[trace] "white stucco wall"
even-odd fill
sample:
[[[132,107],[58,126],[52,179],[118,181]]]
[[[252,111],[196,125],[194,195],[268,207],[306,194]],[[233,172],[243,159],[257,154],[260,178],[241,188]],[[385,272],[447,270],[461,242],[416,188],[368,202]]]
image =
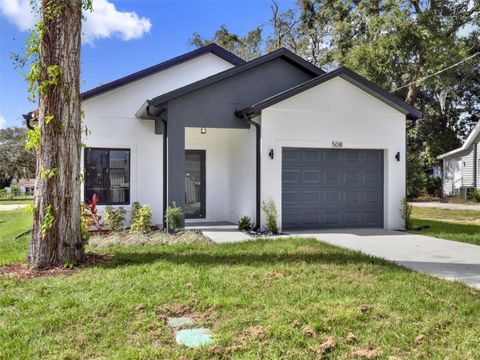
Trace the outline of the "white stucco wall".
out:
[[[201,128],[185,128],[185,148],[189,150],[206,150],[206,217],[202,219],[190,219],[186,222],[207,222],[228,221],[236,223],[242,215],[247,215],[254,219],[255,211],[255,129],[225,129],[207,128],[207,134],[201,134]]]
[[[230,190],[232,190],[230,194],[230,207],[229,211],[230,217],[230,221],[237,223],[242,216],[249,216],[255,223],[256,183],[256,131],[254,126],[247,130],[239,129],[234,131],[234,136],[230,142],[229,155]]]
[[[401,202],[405,195],[405,116],[401,113],[343,79],[335,78],[274,105],[262,111],[262,165],[261,170],[262,182],[262,200],[272,198],[276,203],[279,213],[279,224],[281,224],[281,179],[282,147],[332,148],[332,141],[342,142],[345,149],[383,149],[385,158],[384,169],[384,227],[388,229],[402,228],[403,224],[399,211]],[[275,156],[273,160],[268,157],[269,149],[274,149]],[[395,159],[396,152],[400,152],[400,162]]]
[[[206,54],[145,78],[84,101],[82,107],[85,113],[85,124],[89,130],[88,135],[83,136],[82,142],[91,147],[129,148],[131,152],[131,187],[130,202],[138,201],[143,204],[148,204],[152,207],[153,215],[153,222],[158,224],[162,222],[162,135],[154,135],[154,121],[139,120],[135,117],[135,113],[146,100],[233,67],[230,63],[212,54]],[[126,210],[130,211],[130,206],[124,206]],[[104,207],[99,207],[101,212]]]

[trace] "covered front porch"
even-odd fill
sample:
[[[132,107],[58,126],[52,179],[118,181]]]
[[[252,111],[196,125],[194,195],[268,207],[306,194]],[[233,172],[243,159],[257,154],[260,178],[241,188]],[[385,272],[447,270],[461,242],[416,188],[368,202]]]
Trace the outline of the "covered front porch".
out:
[[[233,129],[185,127],[184,165],[183,178],[169,176],[167,188],[171,190],[167,205],[171,205],[173,201],[184,210],[186,224],[204,222],[218,222],[227,221],[236,224],[240,218],[245,215],[255,218],[256,180],[256,169],[255,156],[256,152],[255,135],[255,129]],[[180,168],[180,158],[175,155],[176,167]],[[183,198],[173,197],[183,192]]]

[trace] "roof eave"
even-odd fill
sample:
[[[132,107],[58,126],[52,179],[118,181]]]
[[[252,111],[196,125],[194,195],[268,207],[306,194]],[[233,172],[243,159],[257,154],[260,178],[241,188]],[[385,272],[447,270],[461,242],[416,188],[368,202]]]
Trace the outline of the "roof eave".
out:
[[[442,154],[438,156],[437,155],[437,159],[442,160],[447,158],[452,157],[456,155],[461,153],[461,152],[465,151],[465,149],[459,148],[454,150],[453,150],[447,153]]]
[[[390,106],[394,108],[405,115],[408,120],[418,120],[424,118],[424,114],[415,108],[394,95],[387,92],[375,84],[346,68],[342,67],[312,79],[262,101],[247,108],[240,110],[240,112],[246,111],[258,114],[264,109],[289,98],[330,80],[336,77],[340,77],[348,81]]]
[[[81,94],[82,101],[84,101],[96,96],[115,89],[122,86],[154,74],[195,58],[206,54],[211,53],[236,66],[243,64],[245,61],[236,55],[213,43],[208,45],[183,54],[155,65],[128,75],[121,78],[86,91]]]
[[[254,59],[234,68],[228,69],[196,82],[174,90],[151,99],[151,103],[154,107],[179,97],[213,84],[217,82],[231,77],[260,65],[278,58],[283,58],[287,61],[303,69],[311,74],[318,77],[326,73],[323,70],[303,59],[285,48],[282,48],[262,56],[258,58]]]
[[[480,121],[474,128],[462,146],[449,152],[437,156],[437,159],[443,159],[449,157],[453,155],[456,155],[468,150],[475,142],[475,140],[480,134]]]

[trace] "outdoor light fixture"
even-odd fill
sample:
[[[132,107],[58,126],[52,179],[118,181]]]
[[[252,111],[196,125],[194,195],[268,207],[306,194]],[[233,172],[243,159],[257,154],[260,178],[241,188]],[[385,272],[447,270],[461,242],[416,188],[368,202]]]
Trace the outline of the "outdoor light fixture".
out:
[[[207,129],[205,128],[201,128],[201,134],[206,134],[207,133]]]
[[[400,152],[397,152],[395,156],[395,159],[398,161],[400,161]]]
[[[274,159],[274,150],[272,149],[270,149],[269,154],[268,154],[271,159]]]

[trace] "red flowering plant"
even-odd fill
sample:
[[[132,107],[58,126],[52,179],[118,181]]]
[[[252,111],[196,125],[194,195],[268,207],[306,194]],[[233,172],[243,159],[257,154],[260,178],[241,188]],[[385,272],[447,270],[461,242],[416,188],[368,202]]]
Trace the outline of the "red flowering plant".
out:
[[[102,233],[103,227],[101,223],[100,224],[101,217],[97,212],[97,204],[100,199],[99,196],[95,193],[92,197],[91,201],[86,203],[86,205],[84,209],[84,211],[88,216],[89,222],[88,220],[88,225],[90,226],[94,226],[99,233]]]

